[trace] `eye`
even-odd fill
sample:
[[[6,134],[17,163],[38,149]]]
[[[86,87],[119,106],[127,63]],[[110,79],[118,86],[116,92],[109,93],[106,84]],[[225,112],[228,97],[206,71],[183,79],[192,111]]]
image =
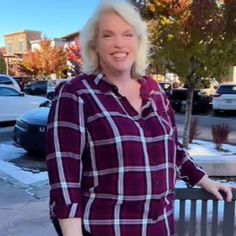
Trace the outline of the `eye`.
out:
[[[135,35],[132,33],[126,33],[125,36],[128,37],[133,37]]]
[[[111,34],[106,33],[101,36],[104,38],[110,38],[111,36]]]

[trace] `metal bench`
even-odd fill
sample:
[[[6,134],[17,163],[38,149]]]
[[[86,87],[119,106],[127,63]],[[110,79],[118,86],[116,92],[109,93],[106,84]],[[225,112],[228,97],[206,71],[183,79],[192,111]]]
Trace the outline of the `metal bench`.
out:
[[[176,235],[181,236],[236,236],[235,213],[236,190],[233,190],[233,201],[230,203],[225,202],[216,200],[214,196],[202,189],[198,188],[176,188],[175,191],[176,196],[175,205],[176,231]],[[62,235],[60,227],[58,221],[55,219],[53,222],[54,226],[58,233],[58,235]],[[222,208],[224,210],[221,212]]]
[[[236,190],[233,190],[233,201],[229,203],[223,201],[219,201],[213,196],[209,193],[199,188],[176,188],[175,191],[176,196],[175,205],[176,231],[176,235],[181,236],[186,236],[184,235],[193,236],[232,236],[236,235],[235,216],[235,210]]]

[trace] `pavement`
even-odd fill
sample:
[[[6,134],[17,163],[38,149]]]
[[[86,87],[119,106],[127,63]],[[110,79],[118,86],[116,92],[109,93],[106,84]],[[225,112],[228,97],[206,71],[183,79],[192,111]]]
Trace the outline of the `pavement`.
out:
[[[49,191],[49,187],[47,181],[34,183],[29,185],[20,182],[8,176],[4,173],[0,173],[0,217],[1,221],[0,226],[0,236],[56,236],[54,229],[50,221],[49,216],[48,203],[49,199],[48,195]]]

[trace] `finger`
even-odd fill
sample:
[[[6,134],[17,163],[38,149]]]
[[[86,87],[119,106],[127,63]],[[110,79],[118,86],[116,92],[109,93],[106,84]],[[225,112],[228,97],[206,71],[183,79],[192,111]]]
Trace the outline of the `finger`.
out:
[[[217,199],[222,201],[223,200],[224,200],[222,195],[221,194],[218,190],[214,191],[212,193]]]
[[[232,196],[233,198],[232,193],[232,189],[228,187],[225,187],[221,190],[224,191],[226,196],[226,200],[227,202],[231,202],[232,200]]]

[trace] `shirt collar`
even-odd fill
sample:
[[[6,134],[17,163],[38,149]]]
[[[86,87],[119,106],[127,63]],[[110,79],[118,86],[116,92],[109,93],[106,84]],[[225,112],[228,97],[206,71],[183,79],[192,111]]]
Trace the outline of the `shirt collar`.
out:
[[[100,73],[95,77],[94,82],[99,88],[102,92],[107,92],[112,90],[113,91],[117,93],[118,93],[118,89],[111,81],[107,79],[105,75],[101,73]],[[140,79],[137,81],[139,82],[141,86],[140,87],[140,94],[143,99],[147,99],[151,96],[152,92],[152,89],[148,88],[151,86],[148,86],[148,78],[144,76]]]
[[[115,91],[113,92],[118,93],[118,89],[117,86],[114,85],[111,81],[107,79],[105,75],[101,73],[99,73],[96,77],[94,81],[94,82],[99,88],[102,92]]]

